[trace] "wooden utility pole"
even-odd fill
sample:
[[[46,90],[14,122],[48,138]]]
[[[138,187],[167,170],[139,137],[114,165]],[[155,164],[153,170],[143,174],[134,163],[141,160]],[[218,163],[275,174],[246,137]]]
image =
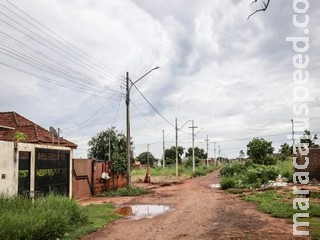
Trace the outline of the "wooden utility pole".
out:
[[[177,121],[177,117],[175,120],[175,125],[176,139],[176,176],[178,176],[178,132]]]
[[[194,174],[195,170],[195,162],[194,147],[194,142],[195,138],[194,129],[197,128],[198,128],[198,126],[194,126],[194,120],[192,120],[192,127],[188,127],[191,128],[192,128],[192,157],[193,171]]]
[[[147,166],[146,175],[144,181],[144,183],[150,183],[151,181],[150,167],[149,158],[149,144],[147,144]]]
[[[131,162],[130,143],[130,96],[129,77],[129,72],[126,72],[126,119],[127,145],[127,187],[130,188],[131,186]]]
[[[165,168],[165,141],[164,134],[164,130],[162,130],[163,136],[163,160],[162,158],[163,162],[163,168]]]
[[[206,140],[205,138],[207,149],[207,166],[208,168],[209,156],[209,141],[211,140],[208,139],[208,135],[206,135]]]

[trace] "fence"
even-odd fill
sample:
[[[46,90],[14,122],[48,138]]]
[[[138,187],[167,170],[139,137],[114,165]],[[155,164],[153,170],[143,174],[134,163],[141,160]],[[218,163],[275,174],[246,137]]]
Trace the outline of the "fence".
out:
[[[109,162],[93,160],[94,159],[73,159],[72,174],[73,178],[72,183],[72,197],[78,199],[84,198],[96,195],[104,191],[115,189],[126,186],[127,182],[126,174],[114,175],[110,169],[111,163]]]
[[[309,164],[306,169],[296,169],[295,167],[295,172],[309,172],[309,179],[311,180],[315,179],[319,181],[320,179],[320,149],[318,148],[313,148],[315,149],[310,148],[308,153],[307,156],[297,153],[294,157],[297,157],[296,162],[300,165],[304,165],[305,163],[305,157],[308,157],[309,159]]]

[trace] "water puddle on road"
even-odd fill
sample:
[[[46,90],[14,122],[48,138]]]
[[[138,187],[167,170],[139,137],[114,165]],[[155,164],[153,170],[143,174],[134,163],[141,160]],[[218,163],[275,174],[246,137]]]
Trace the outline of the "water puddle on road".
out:
[[[215,184],[217,183],[213,184],[210,184],[209,187],[213,189],[220,189],[220,184]]]
[[[169,212],[174,210],[174,208],[167,205],[131,205],[132,212],[133,216],[129,218],[132,220],[138,220],[144,218],[152,218]]]

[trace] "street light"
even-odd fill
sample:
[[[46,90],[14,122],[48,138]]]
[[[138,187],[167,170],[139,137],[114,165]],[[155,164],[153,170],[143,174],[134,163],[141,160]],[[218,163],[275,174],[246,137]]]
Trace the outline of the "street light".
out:
[[[126,116],[127,136],[127,142],[126,140],[127,146],[127,187],[130,188],[131,186],[131,161],[130,142],[130,92],[132,87],[139,81],[147,75],[153,71],[159,68],[160,67],[155,67],[146,73],[141,77],[135,81],[133,83],[129,78],[129,72],[126,73],[126,101],[125,99],[126,107]]]

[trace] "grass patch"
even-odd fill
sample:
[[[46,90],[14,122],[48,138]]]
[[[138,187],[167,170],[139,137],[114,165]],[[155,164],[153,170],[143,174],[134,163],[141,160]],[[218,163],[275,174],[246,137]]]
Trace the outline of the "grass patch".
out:
[[[87,217],[88,217],[88,221],[68,232],[63,239],[67,240],[71,240],[76,239],[86,234],[92,233],[93,232],[101,228],[106,226],[109,223],[116,220],[120,219],[122,216],[115,213],[114,210],[114,206],[111,204],[97,204],[95,205],[91,205],[83,207],[83,210]]]
[[[268,191],[262,192],[254,193],[250,195],[244,196],[241,198],[247,201],[252,201],[257,203],[259,210],[272,216],[278,218],[287,218],[292,219],[294,214],[297,213],[308,212],[310,217],[304,220],[310,222],[310,226],[311,232],[312,237],[320,239],[320,204],[309,199],[309,209],[304,211],[299,209],[294,209],[292,200],[293,200],[295,196],[291,195],[291,198],[289,200],[287,194],[279,193],[275,191]]]
[[[311,231],[311,235],[313,238],[320,239],[320,218],[310,218],[310,225]]]
[[[178,171],[178,175],[181,176],[186,176],[191,178],[194,177],[206,175],[206,174],[215,170],[219,167],[215,165],[209,165],[208,167],[204,166],[202,166],[196,167],[196,170],[194,174],[192,168],[192,167],[183,166],[179,166]],[[174,165],[173,167],[169,167],[163,168],[161,167],[151,168],[151,177],[154,176],[170,177],[176,175],[176,170]],[[137,169],[132,171],[132,176],[143,176],[147,173],[145,169]]]
[[[119,188],[115,190],[107,191],[104,192],[99,195],[101,196],[139,196],[141,195],[150,193],[150,190],[142,188],[140,188],[132,186],[133,187],[127,188]]]
[[[83,210],[75,200],[71,200],[66,197],[51,195],[36,199],[33,204],[30,199],[19,196],[8,198],[0,197],[0,239],[22,239],[26,240],[55,239],[63,237],[66,232],[78,226],[87,221],[87,217]]]

